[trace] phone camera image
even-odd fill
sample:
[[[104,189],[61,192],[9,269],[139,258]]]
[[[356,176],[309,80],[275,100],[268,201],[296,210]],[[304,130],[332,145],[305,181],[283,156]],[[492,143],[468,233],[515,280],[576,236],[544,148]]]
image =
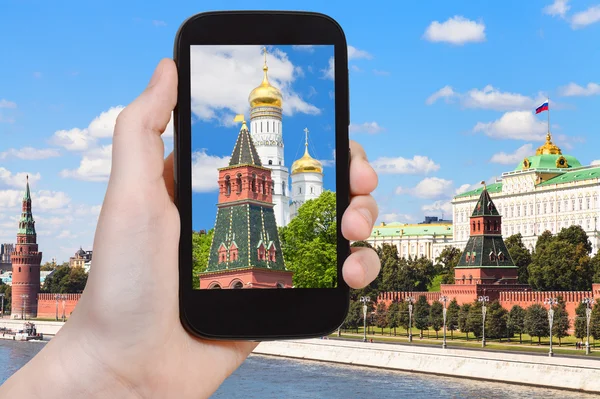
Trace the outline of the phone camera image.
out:
[[[336,288],[338,283],[335,144],[334,45],[270,45],[190,45],[190,65],[192,132],[191,142],[193,289],[243,289]]]

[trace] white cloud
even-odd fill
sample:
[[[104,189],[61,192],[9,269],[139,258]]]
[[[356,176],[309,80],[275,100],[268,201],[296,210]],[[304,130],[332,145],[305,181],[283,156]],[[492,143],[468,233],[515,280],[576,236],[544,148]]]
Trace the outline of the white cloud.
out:
[[[16,103],[4,99],[0,99],[0,108],[9,108],[13,109],[17,107]]]
[[[329,79],[334,80],[335,78],[335,66],[334,57],[330,57],[328,63],[328,68],[321,71],[323,72],[323,77]]]
[[[60,173],[63,178],[72,178],[80,180],[101,182],[108,181],[111,169],[112,145],[111,143],[100,148],[96,148],[85,153],[83,156],[78,169],[72,170],[65,169]]]
[[[8,190],[0,190],[0,208],[15,208],[20,205],[23,195],[23,191],[10,189]]]
[[[593,160],[591,163],[591,165],[598,166],[596,165],[600,165],[600,160]]]
[[[218,189],[218,178],[219,174],[217,169],[227,166],[230,158],[229,156],[223,157],[208,155],[204,149],[193,153],[192,156],[192,190],[195,192],[210,192]]]
[[[248,115],[249,107],[248,96],[251,91],[260,84],[263,78],[263,71],[264,57],[261,51],[261,46],[240,45],[242,46],[196,46],[191,48],[191,100],[192,112],[202,120],[214,120],[218,121],[223,113]],[[298,75],[295,67],[284,52],[276,49],[268,54],[267,59],[269,82],[283,93],[283,110],[286,115],[301,113],[315,115],[321,113],[317,107],[303,100],[294,90],[292,86]]]
[[[504,92],[490,85],[486,85],[483,89],[472,89],[465,93],[458,93],[450,86],[446,86],[434,93],[426,100],[426,104],[430,105],[434,103],[439,99],[443,98],[448,102],[456,98],[464,108],[489,109],[499,111],[530,110],[546,98],[540,94],[533,98],[516,93]]]
[[[444,98],[448,103],[448,100],[456,95],[456,94],[451,86],[445,86],[431,95],[431,96],[427,98],[426,103],[427,105],[431,105],[435,103],[438,99]]]
[[[95,139],[89,136],[86,129],[73,128],[69,130],[60,130],[54,133],[54,134],[50,141],[54,144],[65,148],[70,151],[82,151],[86,150],[91,147],[95,144]]]
[[[411,159],[400,157],[393,158],[389,157],[380,157],[371,163],[372,167],[380,174],[425,174],[439,170],[440,166],[426,156],[416,155]]]
[[[547,124],[538,119],[530,111],[514,111],[506,112],[500,119],[488,123],[478,122],[472,131],[477,132],[482,132],[488,136],[493,138],[502,139],[531,140],[543,140],[547,131]]]
[[[491,157],[490,162],[494,163],[503,164],[516,164],[533,153],[533,144],[525,144],[517,149],[515,152],[508,154],[504,152],[500,152],[495,154]]]
[[[399,222],[400,223],[407,223],[415,219],[414,218],[413,216],[408,214],[404,214],[392,212],[390,213],[385,213],[380,215],[379,220],[384,222],[387,223]]]
[[[60,152],[56,149],[38,149],[30,147],[24,147],[20,149],[10,149],[6,151],[0,153],[0,159],[5,159],[11,157],[27,160],[35,160],[51,158],[60,156]]]
[[[372,55],[366,51],[360,50],[354,47],[349,45],[348,48],[348,60],[359,59],[372,59]]]
[[[11,187],[21,187],[24,189],[26,184],[27,176],[29,176],[29,183],[33,186],[36,182],[40,180],[41,176],[39,173],[33,174],[34,173],[23,172],[13,173],[4,167],[0,167],[0,181],[3,185]]]
[[[43,211],[50,210],[54,210],[62,208],[71,203],[71,199],[66,193],[62,192],[51,191],[45,190],[40,190],[35,193],[32,193],[32,201],[36,200],[35,201],[36,209],[39,209]]]
[[[374,122],[365,122],[361,124],[355,124],[351,123],[349,127],[349,133],[363,133],[374,134],[379,133],[386,130],[377,123],[373,121]]]
[[[453,181],[435,177],[429,177],[420,181],[411,191],[413,195],[419,198],[426,198],[430,199],[443,197],[447,195],[452,188]]]
[[[451,202],[447,201],[439,200],[431,204],[427,204],[422,206],[422,211],[427,212],[444,212],[445,215],[452,215],[452,206]]]
[[[547,6],[542,9],[543,13],[553,16],[559,16],[563,18],[565,17],[567,12],[570,8],[568,4],[569,0],[555,0],[552,4]]]
[[[292,48],[297,51],[302,51],[312,53],[315,51],[314,46],[315,45],[293,45]]]
[[[109,138],[113,136],[114,129],[116,122],[117,117],[124,108],[124,107],[119,105],[119,106],[112,107],[108,110],[103,112],[93,120],[89,125],[87,129],[88,134],[92,137],[99,138]]]
[[[429,25],[424,34],[425,39],[432,42],[445,42],[457,45],[462,45],[469,42],[482,42],[486,40],[485,31],[485,26],[483,22],[476,22],[465,18],[461,16],[455,16],[442,23],[438,21],[434,21]]]
[[[472,189],[472,185],[467,183],[460,186],[455,190],[455,195],[458,195],[468,191]]]
[[[600,84],[591,82],[584,87],[578,85],[574,83],[570,83],[559,90],[562,96],[585,96],[600,95]]]
[[[596,5],[591,7],[584,11],[574,14],[571,19],[571,25],[573,29],[577,29],[582,28],[600,21],[600,5]]]

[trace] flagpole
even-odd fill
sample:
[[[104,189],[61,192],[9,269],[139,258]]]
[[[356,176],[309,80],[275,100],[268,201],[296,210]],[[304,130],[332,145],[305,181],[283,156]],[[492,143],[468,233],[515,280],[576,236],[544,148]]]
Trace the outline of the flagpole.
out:
[[[550,134],[550,115],[549,117],[550,113],[549,102],[549,97],[547,98],[548,106],[548,114],[547,118],[548,128],[548,134]]]

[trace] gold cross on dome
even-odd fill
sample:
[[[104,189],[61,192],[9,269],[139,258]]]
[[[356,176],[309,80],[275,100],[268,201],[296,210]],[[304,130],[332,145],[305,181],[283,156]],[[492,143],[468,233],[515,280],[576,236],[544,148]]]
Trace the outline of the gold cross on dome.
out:
[[[308,146],[308,137],[309,129],[307,128],[304,129],[305,135],[305,146]]]
[[[264,55],[264,62],[266,66],[267,56],[267,49],[268,48],[264,47],[263,46],[262,51]]]

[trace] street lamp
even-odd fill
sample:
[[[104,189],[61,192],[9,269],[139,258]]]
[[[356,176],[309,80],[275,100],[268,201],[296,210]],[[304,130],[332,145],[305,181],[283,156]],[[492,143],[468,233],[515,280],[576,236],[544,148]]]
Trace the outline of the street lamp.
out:
[[[65,322],[66,318],[65,311],[65,307],[66,295],[61,295],[62,303],[62,321]]]
[[[25,307],[26,309],[26,304],[28,296],[28,294],[22,294],[21,297],[23,301],[22,306],[22,320],[24,320],[26,316]]]
[[[441,296],[439,300],[443,303],[443,340],[442,349],[446,349],[447,345],[446,338],[446,332],[447,328],[446,324],[447,314],[447,309],[446,305],[449,298],[446,296]]]
[[[60,298],[60,295],[58,294],[56,294],[55,297],[56,313],[56,314],[55,318],[57,322],[58,320],[58,302]]]
[[[370,297],[366,296],[364,296],[360,298],[360,302],[363,303],[363,325],[364,323],[363,331],[364,333],[363,342],[367,342],[366,331],[367,311],[367,305],[370,301]]]
[[[412,315],[413,309],[414,297],[410,296],[409,296],[404,299],[408,302],[409,315],[408,340],[409,343],[412,342]]]
[[[555,298],[546,298],[544,302],[544,304],[549,305],[548,315],[549,327],[550,328],[549,333],[550,337],[549,356],[551,357],[553,356],[552,343],[552,333],[553,323],[554,311],[553,306],[557,305],[558,303],[557,299]]]
[[[478,301],[482,303],[482,347],[486,347],[485,334],[485,321],[487,309],[486,307],[486,303],[489,302],[489,296],[478,296]]]
[[[587,330],[586,351],[586,355],[590,355],[590,322],[591,318],[592,310],[593,299],[588,297],[582,300],[582,301],[586,306],[586,322]]]
[[[0,297],[2,298],[1,301],[1,318],[3,318],[4,312],[4,301],[5,293],[0,293]]]

